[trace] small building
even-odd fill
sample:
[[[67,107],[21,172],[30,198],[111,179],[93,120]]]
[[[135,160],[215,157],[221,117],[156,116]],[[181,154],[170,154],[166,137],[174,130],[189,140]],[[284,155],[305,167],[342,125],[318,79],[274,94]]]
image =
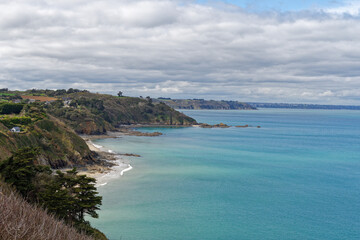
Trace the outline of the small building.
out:
[[[69,107],[72,101],[72,99],[68,97],[64,97],[62,98],[63,100],[64,107]]]
[[[13,100],[13,103],[21,103],[21,100],[20,99],[17,99]]]
[[[72,100],[66,100],[63,102],[65,104],[63,105],[69,107],[71,103]]]
[[[14,128],[10,129],[11,132],[20,133],[21,130],[20,127],[12,127]]]

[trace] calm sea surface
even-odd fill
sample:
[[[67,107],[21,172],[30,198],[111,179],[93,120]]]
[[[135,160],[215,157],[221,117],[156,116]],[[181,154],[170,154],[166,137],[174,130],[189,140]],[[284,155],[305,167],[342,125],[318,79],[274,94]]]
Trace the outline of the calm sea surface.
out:
[[[100,194],[104,197],[99,219],[91,220],[92,225],[104,232],[110,239],[135,240],[163,240],[262,239],[325,239],[360,239],[360,111],[324,110],[288,110],[263,109],[256,111],[182,111],[195,118],[198,122],[217,123],[222,122],[231,125],[259,125],[263,128],[245,128],[213,129],[191,128],[143,129],[145,131],[161,131],[165,135],[158,137],[129,137],[99,140],[94,142],[120,153],[137,153],[143,157],[130,159],[133,169],[117,179],[109,181],[107,185],[99,187]]]

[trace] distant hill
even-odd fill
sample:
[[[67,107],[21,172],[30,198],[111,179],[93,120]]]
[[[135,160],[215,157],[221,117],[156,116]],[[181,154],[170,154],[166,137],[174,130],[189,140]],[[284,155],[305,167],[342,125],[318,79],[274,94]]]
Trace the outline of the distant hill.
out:
[[[338,109],[351,110],[360,110],[360,106],[340,105],[328,105],[308,104],[302,104],[282,103],[248,103],[252,106],[258,108],[276,108],[295,109],[325,109],[334,110]]]
[[[163,98],[159,98],[157,99],[153,99],[154,102],[162,102],[171,107],[175,109],[193,109],[198,110],[202,109],[225,110],[252,110],[257,108],[246,103],[235,101],[223,101],[225,100],[218,101],[214,100],[194,99],[177,99]]]

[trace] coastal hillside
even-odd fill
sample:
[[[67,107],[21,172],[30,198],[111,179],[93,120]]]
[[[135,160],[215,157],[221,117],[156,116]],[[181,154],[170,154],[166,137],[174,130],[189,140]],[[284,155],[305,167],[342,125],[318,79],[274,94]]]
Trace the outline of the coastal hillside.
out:
[[[84,140],[77,135],[72,129],[62,122],[43,111],[41,106],[31,105],[26,105],[20,114],[8,114],[0,116],[0,161],[9,157],[17,150],[24,147],[35,147],[39,149],[40,153],[38,157],[38,164],[47,165],[53,168],[58,168],[76,166],[83,166],[97,162],[96,153],[91,152]],[[18,131],[14,130],[14,128],[18,128]]]
[[[74,129],[77,133],[84,134],[103,134],[107,131],[111,131],[115,130],[123,125],[142,124],[151,125],[171,125],[184,126],[196,124],[195,120],[177,111],[163,103],[159,102],[155,102],[149,97],[144,98],[128,97],[122,95],[116,96],[106,94],[92,93],[88,91],[75,89],[45,90],[34,89],[25,91],[11,91],[7,89],[0,89],[0,102],[11,102],[42,103],[47,113],[59,119]]]
[[[196,99],[179,99],[161,98],[157,98],[159,99],[154,99],[154,102],[157,102],[164,103],[169,106],[175,109],[192,109],[199,110],[203,109],[224,110],[252,110],[257,108],[246,103],[235,101],[223,101],[225,100],[219,101],[212,100]]]
[[[0,161],[10,157],[14,151],[24,147],[34,147],[39,148],[38,164],[48,165],[53,168],[59,168],[76,166],[80,167],[98,163],[97,153],[90,151],[85,141],[76,134],[106,134],[106,132],[119,130],[124,125],[138,124],[151,125],[170,125],[185,126],[196,124],[195,120],[177,111],[163,103],[153,103],[151,98],[138,98],[92,93],[85,90],[70,89],[66,90],[43,90],[11,91],[7,89],[0,89],[0,152],[1,150]]]

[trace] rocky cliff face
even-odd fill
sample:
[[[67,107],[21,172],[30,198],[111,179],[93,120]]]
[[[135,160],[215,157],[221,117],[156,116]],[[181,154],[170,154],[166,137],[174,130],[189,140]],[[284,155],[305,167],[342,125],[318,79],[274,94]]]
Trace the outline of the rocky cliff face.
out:
[[[84,166],[88,164],[92,164],[97,162],[96,153],[91,152],[84,140],[77,135],[73,130],[62,123],[53,118],[43,119],[36,122],[31,126],[30,126],[26,132],[16,133],[10,132],[9,129],[0,123],[0,161],[5,159],[11,156],[13,152],[20,148],[27,147],[38,147],[40,150],[40,155],[38,159],[38,164],[48,165],[53,168],[57,168],[77,166]]]

